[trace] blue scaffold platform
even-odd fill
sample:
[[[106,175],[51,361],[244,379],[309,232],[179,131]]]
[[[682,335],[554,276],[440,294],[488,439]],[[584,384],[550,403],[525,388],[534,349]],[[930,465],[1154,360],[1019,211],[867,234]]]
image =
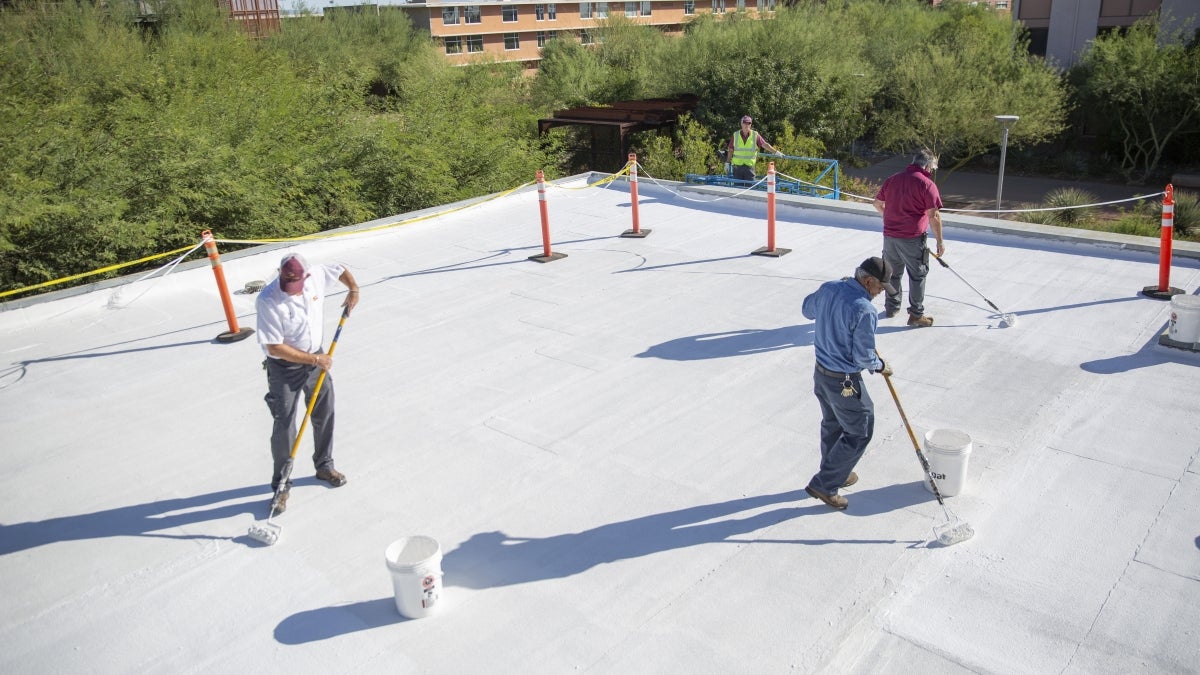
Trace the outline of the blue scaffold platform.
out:
[[[777,168],[776,177],[776,193],[832,199],[840,199],[840,172],[838,160],[784,155],[770,157],[774,160],[787,160],[814,164],[822,168],[814,179],[810,181],[788,175]],[[765,192],[767,188],[765,177],[750,181],[733,178],[730,165],[726,163],[726,173],[721,175],[686,174],[684,183],[754,189]]]

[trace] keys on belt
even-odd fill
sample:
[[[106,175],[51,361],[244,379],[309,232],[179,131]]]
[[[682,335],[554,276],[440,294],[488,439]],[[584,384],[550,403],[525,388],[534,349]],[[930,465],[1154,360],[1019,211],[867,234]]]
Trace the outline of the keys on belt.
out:
[[[841,394],[844,397],[850,397],[855,395],[856,391],[854,390],[852,381],[848,375],[847,375],[842,383],[843,387]]]

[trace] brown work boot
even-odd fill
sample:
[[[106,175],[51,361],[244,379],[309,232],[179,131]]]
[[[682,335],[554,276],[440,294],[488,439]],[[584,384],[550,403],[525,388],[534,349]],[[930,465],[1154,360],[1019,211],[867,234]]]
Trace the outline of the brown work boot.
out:
[[[271,516],[276,516],[283,513],[286,509],[289,494],[289,490],[284,490],[273,497],[271,504]]]
[[[842,487],[849,487],[853,485],[858,482],[859,477],[856,473],[852,471],[847,478]]]
[[[328,482],[333,487],[339,487],[347,483],[347,479],[343,474],[334,469],[321,469],[316,472],[316,479]]]
[[[847,508],[848,504],[848,500],[840,495],[830,495],[820,491],[810,486],[804,489],[809,495],[822,501],[832,508],[843,510]]]
[[[911,327],[928,327],[932,326],[934,322],[933,317],[926,315],[916,315],[910,314],[907,325]]]

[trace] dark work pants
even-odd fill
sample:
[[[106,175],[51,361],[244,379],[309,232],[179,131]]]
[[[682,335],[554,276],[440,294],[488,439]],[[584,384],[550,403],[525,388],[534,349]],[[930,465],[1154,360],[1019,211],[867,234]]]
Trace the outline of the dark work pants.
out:
[[[302,395],[306,407],[321,372],[319,367],[288,362],[268,357],[267,366],[268,392],[265,399],[274,419],[270,445],[274,463],[272,490],[277,490],[282,477],[282,471],[290,455],[297,433],[297,410],[302,416],[306,408],[299,408]],[[310,419],[314,443],[313,463],[317,470],[325,468],[333,469],[334,393],[332,376],[327,374]],[[292,483],[289,478],[286,488],[290,489]]]
[[[830,376],[816,370],[814,374],[814,391],[822,411],[820,442],[821,460],[819,472],[811,478],[809,485],[823,493],[836,495],[864,453],[873,435],[874,416],[873,403],[864,386],[861,374],[852,375],[852,383],[856,393],[847,397],[842,396],[843,378]]]
[[[732,177],[739,180],[754,181],[756,180],[755,167],[751,165],[732,164]]]

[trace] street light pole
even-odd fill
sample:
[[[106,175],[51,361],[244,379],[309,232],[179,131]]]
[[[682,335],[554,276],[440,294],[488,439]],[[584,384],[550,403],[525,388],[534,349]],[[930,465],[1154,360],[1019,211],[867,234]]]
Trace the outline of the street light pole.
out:
[[[1019,118],[1019,116],[1013,115],[995,115],[994,118],[1002,127],[1003,131],[1002,138],[1002,145],[999,168],[998,182],[996,198],[996,209],[998,212],[1001,208],[1003,181],[1006,156],[1006,151],[1009,129]],[[997,213],[997,219],[1000,215]]]

